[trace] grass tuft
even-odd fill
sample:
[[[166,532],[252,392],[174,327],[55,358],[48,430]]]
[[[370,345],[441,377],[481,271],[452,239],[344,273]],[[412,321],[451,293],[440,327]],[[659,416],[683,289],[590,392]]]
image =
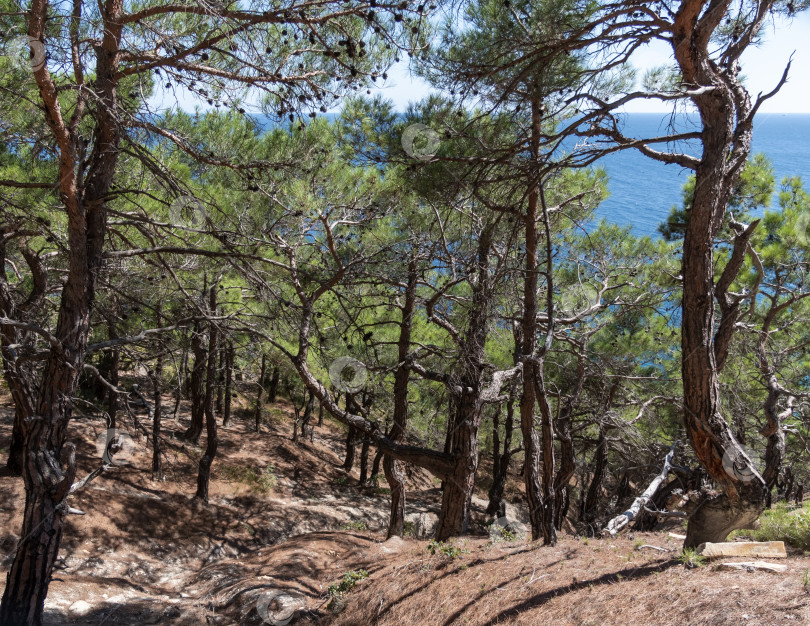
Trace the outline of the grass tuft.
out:
[[[266,493],[275,489],[277,485],[277,480],[274,467],[269,464],[261,473],[251,467],[243,465],[222,463],[217,468],[217,473],[227,480],[233,481],[246,485],[253,491],[260,493]]]
[[[707,561],[706,557],[699,554],[695,548],[686,548],[677,558],[678,561],[683,564],[689,569],[691,569],[703,566]]]

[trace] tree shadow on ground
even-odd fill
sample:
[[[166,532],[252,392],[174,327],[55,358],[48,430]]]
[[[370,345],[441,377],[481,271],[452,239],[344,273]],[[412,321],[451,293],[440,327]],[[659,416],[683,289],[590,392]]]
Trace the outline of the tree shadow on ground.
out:
[[[427,586],[435,584],[457,573],[457,568],[448,566],[446,571],[439,576],[429,581],[426,585],[418,586],[389,603],[377,615],[378,619],[390,612],[398,605],[410,598],[425,590]],[[531,551],[533,548],[529,546],[521,550],[511,550],[496,558],[492,559],[485,559],[479,558],[467,563],[463,563],[465,570],[472,570],[477,567],[507,560],[511,557],[520,552]],[[550,563],[544,567],[550,568],[566,560],[563,558]]]
[[[538,607],[557,597],[594,586],[619,583],[624,580],[632,580],[660,573],[679,564],[676,560],[670,559],[655,564],[639,567],[629,571],[623,570],[580,581],[545,591],[526,599],[521,602],[503,610],[486,622],[484,626],[493,626],[517,617],[522,613]],[[492,591],[490,590],[458,610],[444,622],[446,626],[462,616],[465,610],[482,597]]]
[[[190,615],[186,606],[182,609],[172,604],[166,604],[151,600],[138,598],[119,602],[109,602],[80,616],[67,611],[56,609],[46,609],[43,620],[43,626],[61,626],[65,625],[86,626],[92,626],[116,624],[124,624],[128,625],[171,624],[177,626],[196,626],[207,623],[228,623],[220,620],[211,621],[202,609],[196,610]]]

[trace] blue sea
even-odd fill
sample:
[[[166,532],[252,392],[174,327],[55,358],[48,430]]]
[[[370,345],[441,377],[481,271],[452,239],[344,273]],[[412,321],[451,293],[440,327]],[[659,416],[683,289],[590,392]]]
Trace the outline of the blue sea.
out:
[[[596,218],[623,225],[631,225],[635,235],[659,236],[657,232],[658,225],[665,221],[671,207],[682,202],[681,189],[690,172],[676,165],[668,165],[652,160],[633,149],[608,156],[600,162],[609,175],[610,197],[597,209]],[[758,114],[755,120],[751,154],[762,152],[772,161],[778,192],[783,176],[800,176],[810,188],[810,114],[771,114]],[[664,136],[670,132],[671,116],[663,114],[635,113],[625,115],[624,135],[637,137]],[[681,132],[696,131],[695,117],[681,116],[674,121],[674,130]],[[771,209],[779,207],[775,196],[771,204]],[[690,152],[689,146],[680,145],[680,151]],[[655,148],[663,150],[664,146],[660,144]]]

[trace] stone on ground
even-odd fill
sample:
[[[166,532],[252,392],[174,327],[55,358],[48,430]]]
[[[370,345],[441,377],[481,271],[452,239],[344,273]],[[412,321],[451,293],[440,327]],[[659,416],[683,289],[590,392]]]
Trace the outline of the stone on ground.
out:
[[[718,569],[737,570],[751,571],[758,570],[776,573],[784,573],[788,568],[786,565],[776,564],[760,561],[752,561],[750,562],[729,562],[717,564]]]
[[[701,544],[698,548],[698,553],[706,557],[746,557],[769,558],[787,558],[784,542],[780,541],[773,541],[769,542],[739,542],[707,543]]]

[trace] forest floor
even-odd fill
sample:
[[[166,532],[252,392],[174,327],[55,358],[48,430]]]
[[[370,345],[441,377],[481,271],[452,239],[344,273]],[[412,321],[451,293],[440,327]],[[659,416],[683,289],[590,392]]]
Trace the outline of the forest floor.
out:
[[[129,423],[121,427],[133,434],[133,447],[123,449],[121,462],[71,497],[70,505],[87,513],[67,518],[59,559],[45,606],[45,624],[272,624],[389,625],[500,624],[611,625],[644,623],[665,624],[810,624],[810,555],[790,552],[785,574],[716,571],[712,565],[688,569],[678,560],[680,542],[663,532],[628,533],[615,539],[586,539],[564,534],[553,549],[522,539],[493,541],[484,531],[483,492],[474,499],[475,533],[432,555],[426,540],[384,540],[388,513],[387,489],[359,486],[357,469],[349,476],[341,469],[344,431],[330,421],[315,431],[314,443],[293,444],[290,440],[290,408],[283,401],[267,409],[262,434],[255,433],[244,409],[220,433],[220,447],[214,464],[208,505],[194,499],[197,462],[204,449],[205,435],[197,447],[176,438],[188,424],[185,404],[178,420],[164,417],[165,481],[151,479],[151,442]],[[22,479],[0,470],[0,590],[12,560],[21,526],[24,497]],[[95,443],[106,434],[98,417],[78,416],[70,426],[70,440],[76,443],[80,477],[101,464]],[[438,481],[413,471],[408,486],[408,512],[438,512],[440,500]],[[9,397],[0,396],[0,456],[5,463],[13,414]],[[349,572],[364,570],[370,574],[345,593],[328,593]],[[151,421],[139,414],[142,431],[151,431]],[[510,516],[523,518],[520,508],[509,507]],[[669,550],[638,549],[644,543]]]

